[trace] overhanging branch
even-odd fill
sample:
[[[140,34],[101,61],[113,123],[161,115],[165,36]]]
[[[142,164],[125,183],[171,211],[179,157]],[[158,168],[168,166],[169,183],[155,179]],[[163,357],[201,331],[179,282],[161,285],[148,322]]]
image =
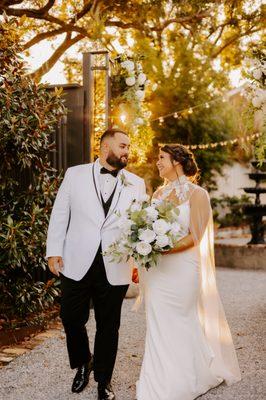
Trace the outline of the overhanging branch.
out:
[[[38,82],[41,78],[44,75],[50,70],[64,53],[69,48],[83,38],[83,36],[82,35],[78,35],[73,38],[71,38],[71,34],[67,33],[65,40],[59,46],[48,60],[43,63],[37,70],[32,73],[29,74],[30,77],[35,79]]]

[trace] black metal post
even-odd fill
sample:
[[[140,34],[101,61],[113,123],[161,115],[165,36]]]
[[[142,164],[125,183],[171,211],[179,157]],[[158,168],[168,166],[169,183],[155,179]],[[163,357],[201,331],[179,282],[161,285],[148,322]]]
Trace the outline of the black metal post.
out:
[[[94,122],[93,111],[95,106],[94,103],[94,71],[105,71],[105,126],[107,129],[110,125],[110,88],[109,65],[109,55],[107,51],[103,50],[104,51],[95,51],[83,53],[83,77],[84,99],[84,110],[83,133],[83,162],[92,162],[94,158],[93,150],[94,152]],[[102,55],[104,56],[104,65],[97,65],[97,56]]]

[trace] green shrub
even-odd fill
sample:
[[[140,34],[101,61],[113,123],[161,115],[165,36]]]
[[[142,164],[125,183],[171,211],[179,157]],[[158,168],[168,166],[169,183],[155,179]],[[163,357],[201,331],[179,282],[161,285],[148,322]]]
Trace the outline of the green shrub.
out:
[[[0,27],[0,152],[1,156],[0,167],[0,193],[1,197],[0,234],[1,253],[0,258],[0,268],[1,288],[0,293],[1,314],[7,316],[16,315],[25,316],[28,312],[37,311],[52,303],[58,292],[54,279],[48,284],[35,281],[34,274],[37,268],[47,269],[44,257],[47,226],[51,208],[59,182],[56,172],[51,166],[49,160],[49,153],[53,149],[52,136],[56,125],[64,112],[64,108],[59,91],[52,92],[43,85],[38,85],[27,76],[25,67],[20,54],[21,49],[16,31],[16,24],[14,20],[5,20]]]

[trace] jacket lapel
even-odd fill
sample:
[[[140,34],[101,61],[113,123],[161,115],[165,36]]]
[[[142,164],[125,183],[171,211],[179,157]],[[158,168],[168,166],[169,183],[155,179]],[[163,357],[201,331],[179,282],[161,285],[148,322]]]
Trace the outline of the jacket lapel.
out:
[[[94,189],[96,193],[98,200],[102,208],[103,208],[102,200],[101,199],[100,186],[98,177],[95,170],[95,161],[92,166],[92,174]]]
[[[110,217],[115,210],[119,201],[121,193],[123,188],[123,184],[121,180],[121,179],[120,175],[118,178],[118,182],[117,183],[115,192],[110,206],[109,210],[107,214],[105,222],[109,217]]]
[[[124,186],[121,176],[121,172],[118,176],[118,180],[111,204],[108,212],[103,222],[102,226],[104,225],[109,218],[113,213],[118,205],[122,190]],[[94,189],[98,199],[100,205],[103,212],[104,214],[104,210],[101,198],[100,185],[99,181],[98,176],[95,169],[95,161],[92,166],[92,174]]]
[[[94,202],[92,203],[96,205],[92,208],[96,210],[93,213],[93,215],[98,224],[102,224],[105,218],[105,216],[103,206],[101,199],[99,182],[96,171],[95,170],[95,163],[92,163],[91,167],[89,171],[89,177],[91,184],[92,185],[87,185],[87,190],[93,192],[87,194],[91,197],[92,194],[93,193],[93,197],[95,198],[95,204]]]

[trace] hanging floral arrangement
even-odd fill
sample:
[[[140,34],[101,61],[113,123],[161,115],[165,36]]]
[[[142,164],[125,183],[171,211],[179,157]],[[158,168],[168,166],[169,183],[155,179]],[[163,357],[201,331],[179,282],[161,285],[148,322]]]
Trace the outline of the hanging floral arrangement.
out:
[[[154,137],[154,133],[150,127],[149,120],[151,113],[145,103],[145,96],[147,87],[150,83],[146,75],[143,70],[141,62],[142,57],[134,58],[124,54],[119,56],[112,62],[111,75],[111,119],[113,127],[118,127],[128,132],[131,138],[131,155],[130,159],[134,165],[136,167],[146,162],[147,153],[152,145],[152,141]]]
[[[143,71],[140,58],[136,59],[130,58],[125,55],[120,55],[113,61],[111,79],[111,108],[113,124],[119,126],[124,125],[127,129],[134,130],[138,129],[139,126],[147,124],[149,114],[145,109],[144,103],[146,86],[150,83],[146,75]]]
[[[265,87],[266,69],[266,57],[265,52],[254,49],[251,57],[245,59],[245,68],[243,72],[244,76],[249,79],[249,83],[246,87],[244,93],[250,102],[252,111],[254,114],[254,121],[260,121],[262,132],[262,134],[259,140],[255,149],[255,153],[257,160],[262,161],[266,156],[266,134],[265,127],[266,105],[266,91]]]

